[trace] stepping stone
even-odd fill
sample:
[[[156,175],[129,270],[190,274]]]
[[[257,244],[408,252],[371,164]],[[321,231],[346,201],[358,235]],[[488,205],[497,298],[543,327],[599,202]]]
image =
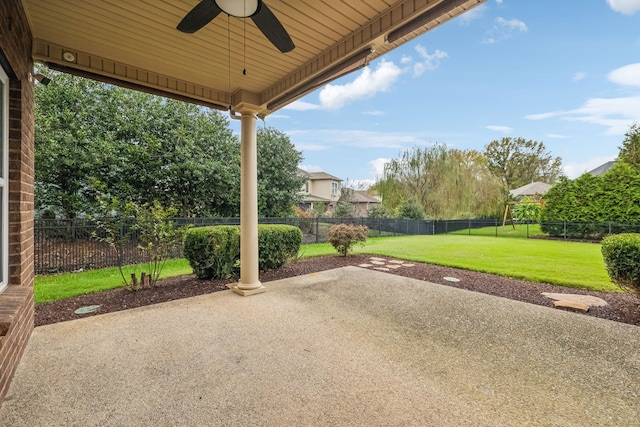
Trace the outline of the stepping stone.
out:
[[[394,264],[402,264],[405,262],[401,260],[390,260],[389,263]]]
[[[396,269],[401,268],[401,265],[398,265],[390,264],[385,266],[388,268],[391,269]]]
[[[388,272],[391,270],[389,268],[381,267],[374,267],[375,270],[383,271]]]
[[[444,280],[450,282],[460,282],[460,279],[453,277],[443,277]]]
[[[557,301],[570,301],[586,305],[589,307],[598,307],[607,306],[608,304],[606,301],[600,298],[588,295],[573,294],[553,293],[544,292],[542,295],[549,298],[553,299]]]
[[[385,258],[371,257],[370,260],[373,261],[385,261],[386,263],[386,259]]]
[[[404,263],[400,265],[403,267],[414,267],[414,264],[410,264]]]
[[[367,268],[374,266],[371,264],[361,264],[359,265],[358,266],[358,267]]]
[[[377,261],[373,260],[375,261],[371,261],[371,264],[378,265],[385,265],[386,263],[387,262]]]
[[[557,308],[580,312],[585,312],[585,313],[589,311],[589,305],[573,301],[565,300],[554,301],[554,307]]]

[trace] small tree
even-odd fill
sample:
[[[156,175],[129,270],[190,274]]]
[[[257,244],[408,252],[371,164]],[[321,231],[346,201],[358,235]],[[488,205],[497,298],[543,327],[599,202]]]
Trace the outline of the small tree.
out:
[[[148,276],[143,273],[141,275],[140,286],[145,286],[154,287],[159,278],[166,261],[180,246],[182,242],[188,226],[179,227],[175,227],[171,218],[176,216],[177,209],[173,208],[164,208],[158,201],[154,201],[153,203],[135,207],[135,214],[136,222],[133,228],[139,232],[139,242],[138,249],[148,254]],[[146,284],[146,277],[149,277],[149,282]],[[136,285],[134,280],[132,287]]]
[[[124,262],[122,254],[122,248],[130,239],[130,227],[134,219],[135,207],[134,203],[124,203],[116,198],[101,194],[98,199],[98,215],[88,217],[96,226],[96,229],[92,233],[92,237],[101,242],[106,243],[116,256],[118,267],[124,286],[129,284],[123,270]],[[97,181],[94,185],[97,189],[104,189]]]
[[[369,218],[388,218],[389,216],[388,210],[381,204],[377,205],[375,205],[368,209],[367,214]]]
[[[424,219],[424,212],[417,203],[412,200],[405,200],[399,205],[397,212],[397,217],[403,219],[414,219],[419,220]]]
[[[366,226],[362,226],[342,224],[338,224],[329,228],[328,233],[328,240],[337,251],[343,256],[347,256],[348,252],[352,250],[354,245],[359,242],[364,245],[368,235],[368,229]]]
[[[334,209],[334,216],[341,218],[349,217],[353,217],[355,212],[355,206],[349,202],[339,201]]]

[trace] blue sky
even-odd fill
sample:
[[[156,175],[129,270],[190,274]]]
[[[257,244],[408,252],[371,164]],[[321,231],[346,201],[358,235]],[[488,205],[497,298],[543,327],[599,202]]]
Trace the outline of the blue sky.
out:
[[[508,136],[543,141],[551,153],[562,158],[565,173],[572,178],[616,157],[625,133],[633,122],[640,122],[640,0],[490,0],[470,12],[431,31],[374,61],[366,68],[336,81],[267,117],[266,124],[285,132],[305,157],[301,167],[309,171],[324,171],[342,178],[346,184],[371,184],[382,171],[385,160],[396,157],[406,148],[442,143],[451,148],[482,150],[492,140]]]

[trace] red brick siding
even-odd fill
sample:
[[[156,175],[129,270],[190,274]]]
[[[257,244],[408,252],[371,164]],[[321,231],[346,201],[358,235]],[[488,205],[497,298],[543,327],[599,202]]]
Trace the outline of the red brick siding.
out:
[[[11,69],[5,70],[10,77],[9,122],[9,283],[4,292],[0,294],[0,358],[0,403],[1,403],[32,331],[34,318],[33,285],[33,221],[34,201],[33,196],[34,134],[34,93],[31,75],[33,68],[31,56],[32,35],[20,0],[2,0],[0,4],[0,48]]]

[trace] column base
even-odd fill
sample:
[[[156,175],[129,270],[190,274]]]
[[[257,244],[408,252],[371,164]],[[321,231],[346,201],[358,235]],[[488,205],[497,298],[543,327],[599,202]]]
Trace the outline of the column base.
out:
[[[265,286],[260,285],[259,287],[251,289],[243,289],[239,287],[242,285],[237,285],[232,288],[233,292],[234,292],[242,296],[248,296],[265,292],[266,290]]]

